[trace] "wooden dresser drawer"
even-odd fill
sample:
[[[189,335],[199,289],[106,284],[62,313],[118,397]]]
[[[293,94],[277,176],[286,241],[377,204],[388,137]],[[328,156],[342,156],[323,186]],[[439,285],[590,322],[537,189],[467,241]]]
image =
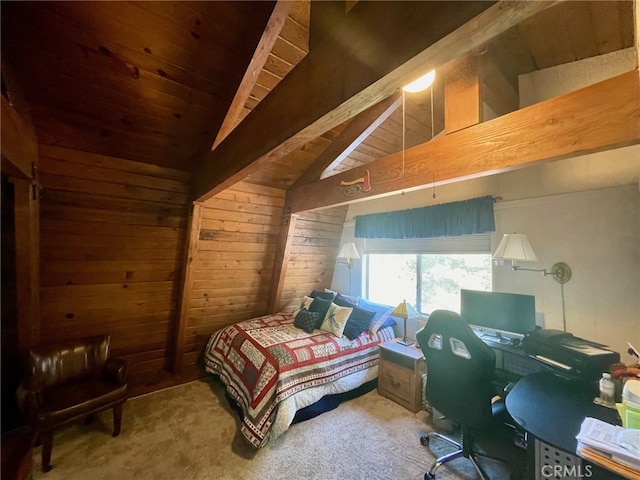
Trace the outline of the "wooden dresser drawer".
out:
[[[393,400],[408,409],[413,410],[410,400],[411,397],[413,372],[396,364],[386,362],[381,366],[379,373],[379,382],[378,386],[380,394]]]
[[[380,346],[380,359],[378,383],[378,393],[392,400],[402,406],[415,413],[422,408],[422,375],[425,371],[425,364],[420,350],[414,347],[409,347],[393,342],[389,342]]]

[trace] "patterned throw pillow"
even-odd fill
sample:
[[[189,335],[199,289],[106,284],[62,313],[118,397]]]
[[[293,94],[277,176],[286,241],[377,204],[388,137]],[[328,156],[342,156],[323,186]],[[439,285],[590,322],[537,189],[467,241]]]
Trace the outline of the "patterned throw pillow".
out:
[[[308,333],[312,333],[318,326],[320,314],[317,312],[312,312],[307,309],[302,307],[296,316],[293,325],[304,330]]]
[[[313,301],[314,299],[310,297],[306,296],[304,296],[301,300],[299,304],[296,308],[293,313],[293,318],[295,319],[302,308],[304,308],[308,309]]]
[[[331,333],[337,337],[342,337],[345,326],[353,310],[353,307],[341,307],[332,302],[320,327],[320,329]]]

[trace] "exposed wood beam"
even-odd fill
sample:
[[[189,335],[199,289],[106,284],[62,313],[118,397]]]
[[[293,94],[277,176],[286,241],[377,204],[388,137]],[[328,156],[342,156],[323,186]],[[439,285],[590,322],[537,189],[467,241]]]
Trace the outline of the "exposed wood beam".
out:
[[[1,114],[1,130],[0,151],[2,155],[2,172],[6,174],[5,167],[13,170],[12,176],[16,177],[33,178],[37,175],[32,166],[38,166],[39,162],[37,137],[29,113],[30,109],[20,84],[17,79],[11,66],[6,59],[7,55],[1,55],[0,59],[2,80],[6,91],[3,87]]]
[[[34,166],[38,166],[38,146],[34,132],[10,103],[6,100],[5,96],[1,96],[1,139],[2,173],[14,177],[29,178],[33,178]]]
[[[328,172],[334,169],[360,145],[363,141],[395,112],[402,104],[402,96],[399,90],[390,97],[361,113],[354,119],[350,123],[343,131],[339,137],[332,143],[331,147],[335,146],[336,150],[345,144],[347,144],[343,151],[338,154],[322,171],[320,178],[326,177]],[[348,135],[355,135],[358,130],[362,130],[350,143]]]
[[[275,6],[253,56],[238,88],[223,122],[213,144],[212,149],[216,148],[236,126],[246,102],[258,79],[260,73],[285,23],[293,2],[289,0],[277,0]]]
[[[353,119],[338,136],[318,157],[314,162],[292,186],[296,187],[323,178],[323,173],[331,170],[341,163],[348,156],[382,123],[402,104],[402,93],[398,92],[387,99],[361,113]]]
[[[204,200],[244,178],[270,160],[281,157],[389,96],[400,86],[416,78],[428,70],[443,65],[453,58],[458,58],[525,19],[557,2],[412,2],[359,2],[336,28],[332,37],[325,40],[307,55],[214,151],[205,153],[195,189],[197,199]]]
[[[186,231],[186,244],[184,255],[182,279],[179,316],[175,325],[174,334],[172,369],[173,374],[179,376],[183,375],[185,346],[186,330],[188,324],[189,306],[189,300],[192,294],[191,289],[193,282],[193,259],[198,254],[199,240],[199,233],[201,228],[202,208],[202,204],[198,203],[194,203],[192,209],[189,213]]]
[[[295,213],[308,210],[336,206],[388,195],[399,191],[423,188],[434,184],[439,185],[458,180],[482,176],[536,163],[640,143],[640,85],[637,69],[616,77],[528,107],[409,149],[405,151],[405,178],[402,178],[402,152],[390,155],[361,167],[289,191],[285,206]],[[369,171],[371,188],[368,193],[361,191],[354,196],[348,197],[340,183],[363,177]]]
[[[281,305],[281,300],[291,248],[295,232],[298,215],[288,215],[283,217],[283,223],[281,228],[280,241],[276,253],[267,307],[267,312],[276,312],[280,311]]]

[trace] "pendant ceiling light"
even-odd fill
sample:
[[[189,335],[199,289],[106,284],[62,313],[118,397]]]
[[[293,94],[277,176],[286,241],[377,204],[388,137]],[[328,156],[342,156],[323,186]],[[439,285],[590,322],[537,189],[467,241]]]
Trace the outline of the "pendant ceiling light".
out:
[[[417,93],[421,91],[425,90],[430,87],[433,83],[435,79],[435,70],[428,71],[429,72],[403,87],[403,91],[410,93]]]

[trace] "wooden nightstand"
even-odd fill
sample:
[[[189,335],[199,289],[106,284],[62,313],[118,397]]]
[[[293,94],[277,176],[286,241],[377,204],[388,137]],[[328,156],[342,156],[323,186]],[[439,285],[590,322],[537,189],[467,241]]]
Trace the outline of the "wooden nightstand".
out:
[[[426,370],[426,363],[423,358],[422,351],[414,345],[410,346],[404,346],[394,341],[385,343],[380,345],[380,355],[378,389],[379,394],[388,398],[415,413],[422,409],[422,376]]]

